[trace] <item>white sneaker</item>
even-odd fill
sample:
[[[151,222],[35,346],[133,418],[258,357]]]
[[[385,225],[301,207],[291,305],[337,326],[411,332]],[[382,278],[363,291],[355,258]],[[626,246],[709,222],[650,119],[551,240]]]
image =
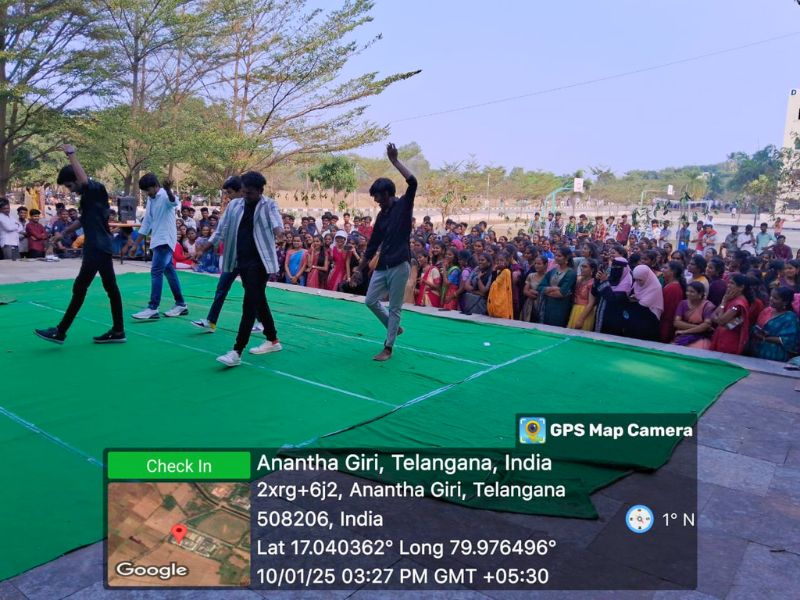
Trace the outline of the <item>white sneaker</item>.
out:
[[[132,318],[139,320],[156,320],[160,318],[158,310],[148,308],[132,315],[131,314]]]
[[[163,313],[165,317],[175,317],[184,316],[189,314],[189,309],[185,306],[175,305],[174,307]]]
[[[258,321],[256,321],[251,330],[251,332],[256,333],[265,331],[264,330],[264,326]]]
[[[216,329],[216,324],[212,323],[206,319],[202,319],[196,320],[191,321],[191,324],[198,328],[203,329],[208,333],[214,333]]]
[[[257,355],[276,352],[282,351],[282,347],[279,341],[272,342],[268,340],[257,346],[250,348],[249,353]]]
[[[228,367],[233,367],[237,366],[241,364],[241,358],[238,352],[234,350],[229,350],[226,354],[219,356],[216,360],[221,363]]]

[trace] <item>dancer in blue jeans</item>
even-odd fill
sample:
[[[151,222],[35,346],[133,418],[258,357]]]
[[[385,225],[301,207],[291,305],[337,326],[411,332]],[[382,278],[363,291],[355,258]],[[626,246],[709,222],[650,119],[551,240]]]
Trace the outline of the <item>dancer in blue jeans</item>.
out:
[[[400,325],[401,310],[410,268],[410,249],[409,242],[417,180],[399,160],[397,148],[391,142],[387,147],[387,156],[392,164],[406,180],[408,186],[405,194],[399,198],[395,197],[395,184],[389,178],[378,178],[368,191],[380,208],[368,246],[355,274],[356,283],[363,279],[373,257],[377,259],[366,296],[365,303],[387,329],[383,350],[372,358],[377,361],[385,361],[391,358],[396,336],[402,332]],[[380,303],[388,293],[389,310]]]
[[[216,287],[215,296],[206,318],[191,321],[192,325],[204,330],[209,333],[213,333],[216,329],[220,313],[227,296],[234,282],[239,275],[239,269],[235,268],[229,272],[222,271]],[[231,176],[223,183],[222,190],[226,203],[238,198],[242,198],[242,185],[240,177],[236,176]],[[263,331],[263,326],[257,319],[252,329],[253,333]]]
[[[139,231],[141,235],[151,235],[150,247],[152,254],[151,279],[151,293],[149,307],[131,316],[138,320],[156,320],[161,317],[158,309],[160,304],[164,277],[166,278],[175,301],[175,305],[163,314],[167,317],[175,317],[187,315],[189,311],[183,298],[179,281],[172,259],[177,240],[176,216],[175,211],[179,201],[172,193],[169,185],[161,187],[154,173],[148,173],[139,180],[139,188],[148,195],[146,211]]]

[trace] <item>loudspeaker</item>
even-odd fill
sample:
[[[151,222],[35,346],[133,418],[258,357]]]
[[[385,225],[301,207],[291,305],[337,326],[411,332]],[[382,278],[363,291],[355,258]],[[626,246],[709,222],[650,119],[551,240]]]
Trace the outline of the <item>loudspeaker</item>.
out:
[[[120,222],[135,221],[136,219],[136,214],[137,202],[135,197],[118,197],[118,217]]]

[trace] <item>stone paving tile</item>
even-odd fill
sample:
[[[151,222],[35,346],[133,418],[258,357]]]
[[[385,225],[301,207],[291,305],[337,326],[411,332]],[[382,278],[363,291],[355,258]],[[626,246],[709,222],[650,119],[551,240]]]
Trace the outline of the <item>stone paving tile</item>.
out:
[[[718,487],[713,494],[700,516],[699,522],[702,531],[713,530],[767,545],[774,549],[783,549],[800,553],[800,505],[797,501],[778,493],[770,494],[764,497],[726,488]]]
[[[799,506],[797,518],[800,519],[800,467],[783,466],[776,468],[768,493],[771,496],[788,501],[794,500]]]
[[[60,558],[33,569],[10,580],[29,600],[60,600],[75,592],[102,580],[103,574],[103,543],[97,543],[67,554]]]
[[[786,590],[779,590],[764,588],[757,585],[755,586],[734,586],[724,600],[787,600],[795,598],[797,596],[787,595]]]
[[[793,466],[800,467],[800,445],[795,444],[790,447],[785,460],[785,466]]]
[[[698,591],[659,591],[653,596],[653,600],[716,600],[723,597],[706,594]]]
[[[105,589],[102,582],[98,582],[93,585],[83,589],[67,597],[67,600],[223,600],[262,600],[262,596],[253,591],[245,590],[192,590],[168,590],[164,589],[156,590],[133,590]]]
[[[766,461],[745,456],[701,445],[698,449],[698,479],[705,482],[712,483],[725,487],[763,496],[767,491],[775,469],[775,465]]]
[[[766,546],[760,544],[750,543],[747,548],[737,575],[733,583],[739,595],[748,588],[756,594],[761,591],[777,594],[773,597],[797,598],[800,592],[800,555],[789,552],[777,552]]]
[[[262,598],[268,598],[271,600],[343,600],[352,596],[358,590],[334,590],[328,591],[320,590],[282,591],[278,592],[266,590],[257,590],[256,592]]]
[[[655,592],[651,591],[590,591],[484,591],[483,593],[495,600],[617,600],[653,600]]]
[[[723,598],[729,591],[749,542],[739,537],[725,533],[700,527],[698,531],[698,582],[697,591],[714,597]]]
[[[9,581],[0,582],[0,600],[26,600],[26,597]]]

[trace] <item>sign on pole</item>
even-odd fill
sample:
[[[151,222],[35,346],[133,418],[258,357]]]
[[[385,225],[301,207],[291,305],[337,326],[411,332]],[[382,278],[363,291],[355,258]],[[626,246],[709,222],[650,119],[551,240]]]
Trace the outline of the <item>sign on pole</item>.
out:
[[[574,178],[573,187],[573,192],[576,193],[583,193],[583,182],[584,182],[583,178]]]
[[[674,191],[673,185],[669,184],[667,188],[667,194],[668,196],[672,196]]]

